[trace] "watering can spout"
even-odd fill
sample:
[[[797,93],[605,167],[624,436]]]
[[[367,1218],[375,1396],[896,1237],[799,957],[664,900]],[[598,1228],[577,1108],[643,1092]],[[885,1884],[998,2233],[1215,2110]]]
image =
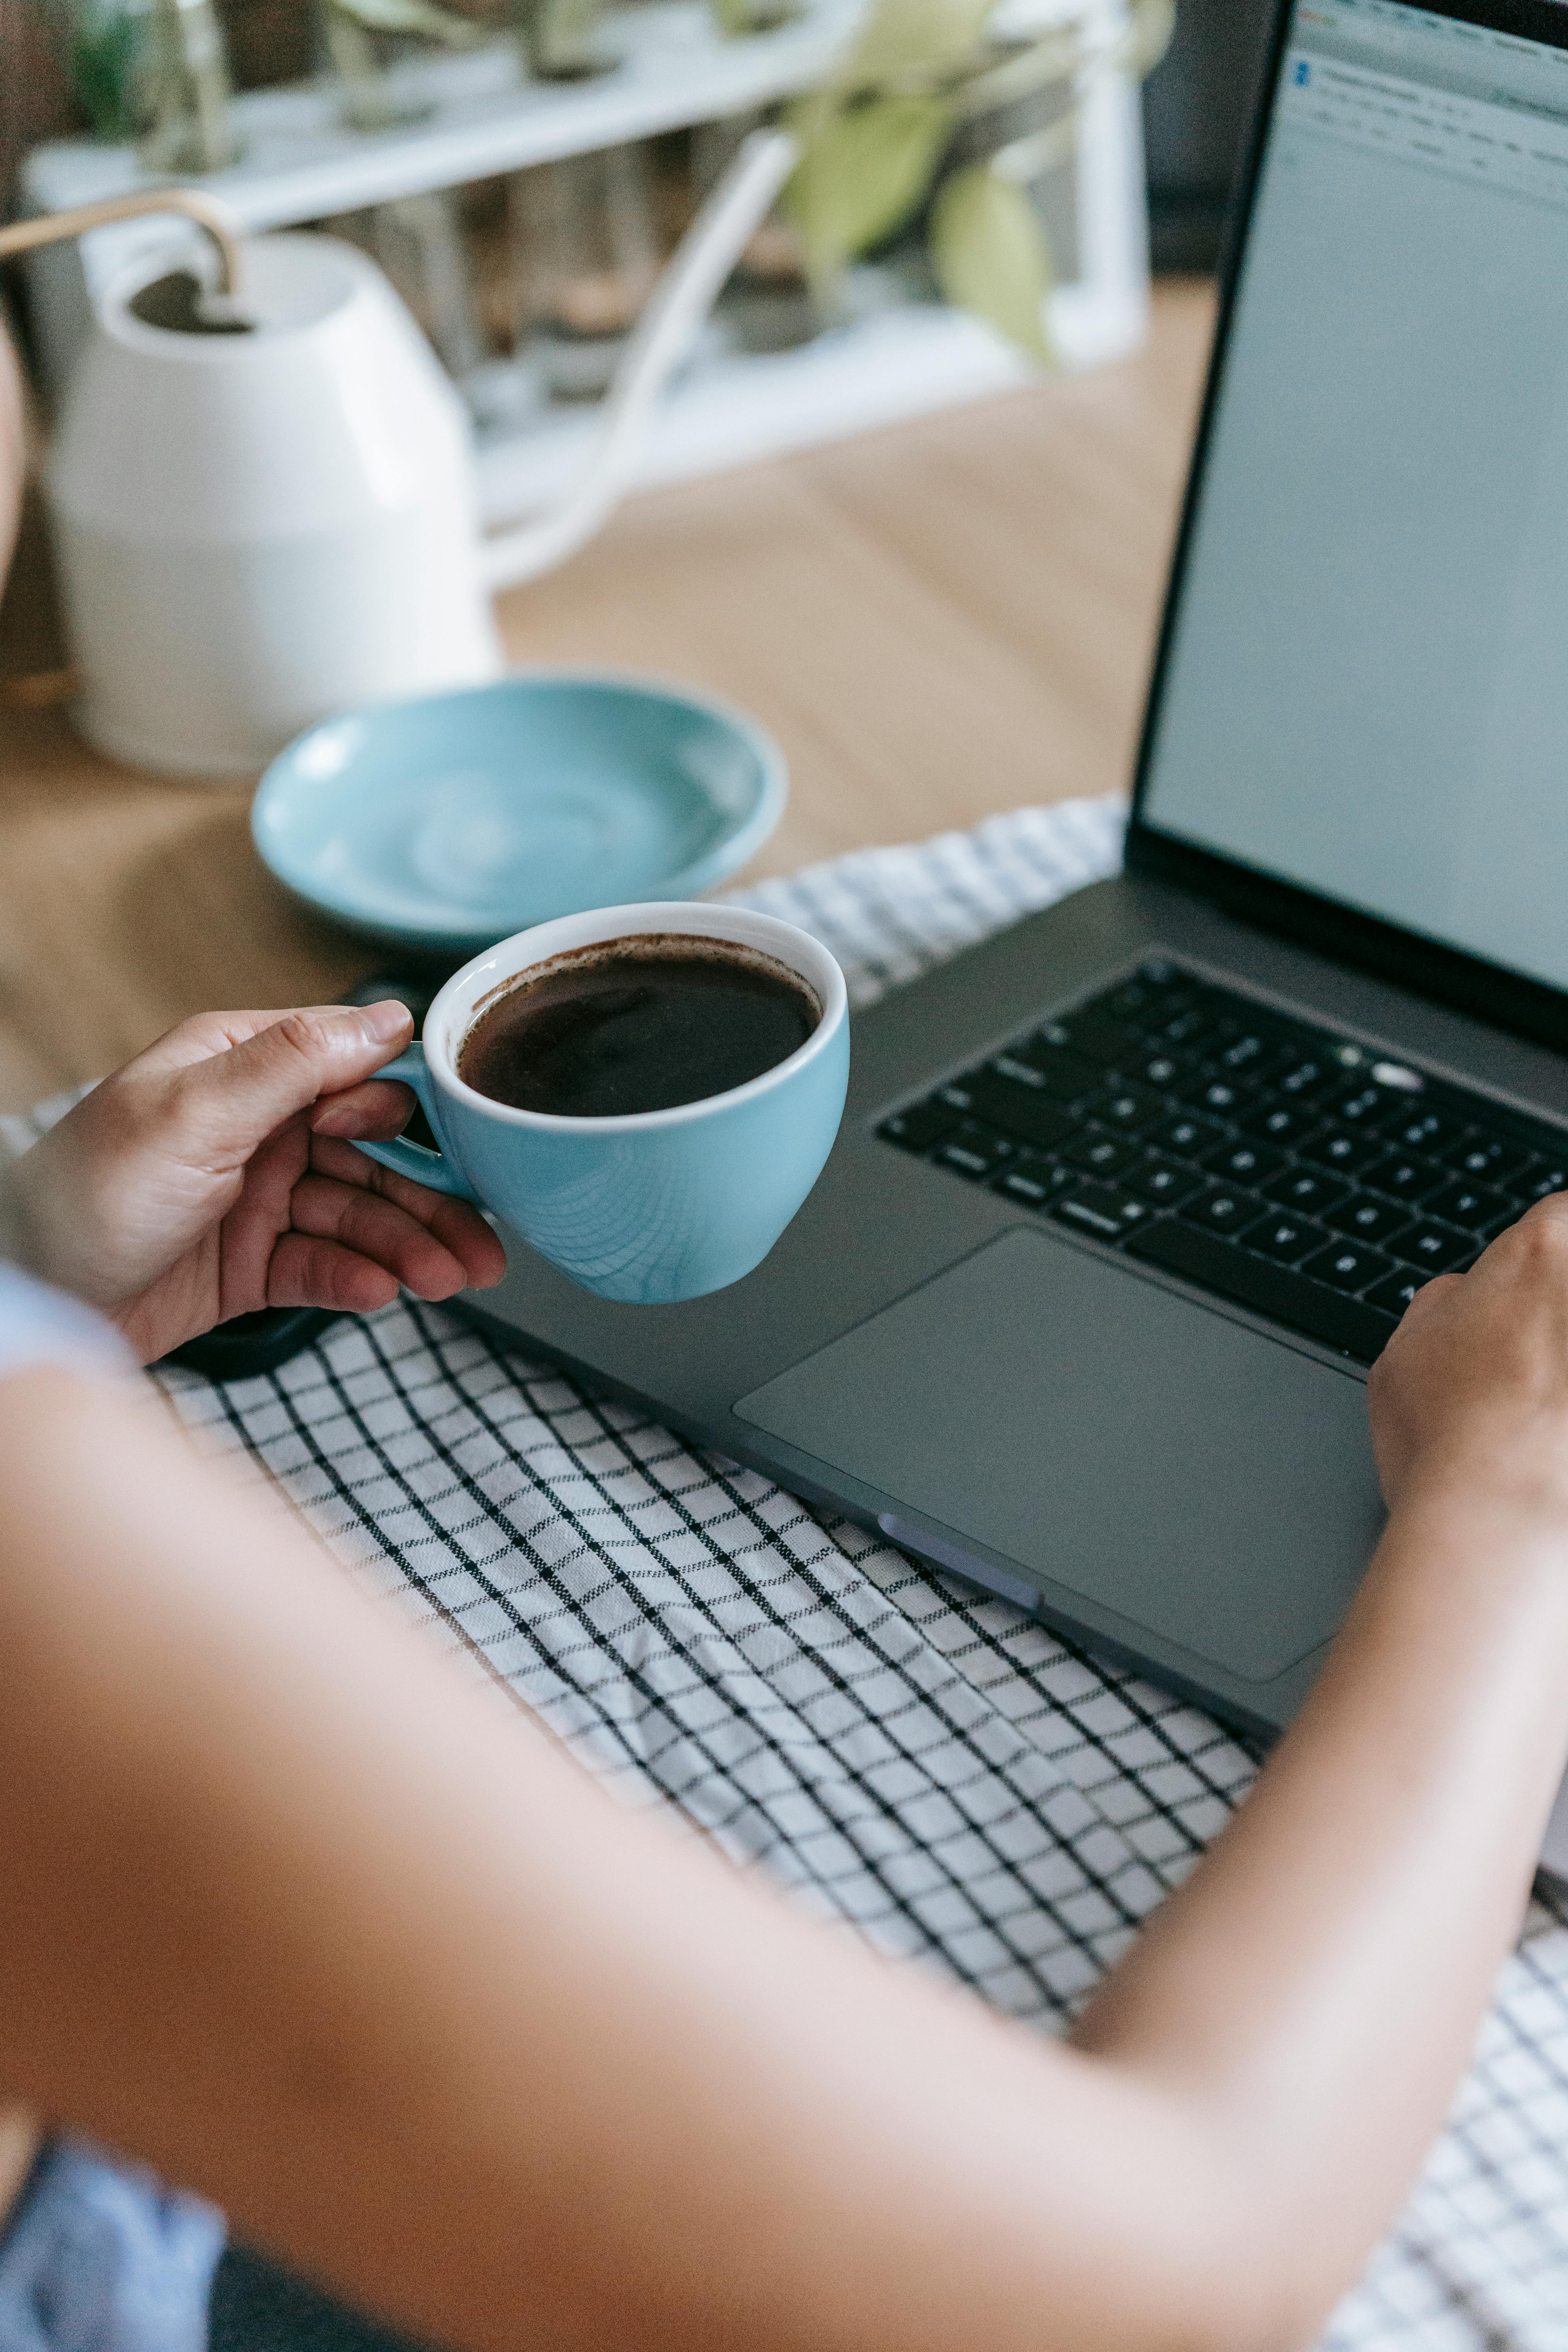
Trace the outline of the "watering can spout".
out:
[[[798,145],[790,132],[773,128],[749,134],[689,227],[627,341],[605,401],[604,419],[580,476],[557,504],[522,524],[499,531],[481,542],[480,560],[487,585],[498,590],[532,579],[574,554],[593,536],[627,488],[654,404],[748,242],[768,213],[798,159]]]
[[[490,591],[514,585],[543,572],[575,552],[594,535],[628,487],[652,409],[672,370],[681,361],[736,261],[770,209],[798,159],[797,141],[786,131],[773,128],[749,133],[689,226],[628,340],[607,395],[601,425],[579,477],[552,508],[481,541],[479,554],[482,583]],[[205,229],[217,249],[219,293],[232,306],[241,283],[241,224],[228,207],[201,191],[173,188],[144,191],[0,229],[0,258],[137,215],[161,211],[180,212]]]

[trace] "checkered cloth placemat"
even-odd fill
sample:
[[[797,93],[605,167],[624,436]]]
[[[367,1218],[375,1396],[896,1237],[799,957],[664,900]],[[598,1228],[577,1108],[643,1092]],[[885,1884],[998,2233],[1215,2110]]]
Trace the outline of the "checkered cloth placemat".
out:
[[[560,1372],[505,1351],[445,1312],[408,1303],[345,1321],[276,1374],[219,1388],[178,1373],[163,1382],[174,1410],[208,1444],[251,1457],[343,1559],[468,1664],[533,1711],[632,1800],[668,1801],[738,1861],[755,1862],[890,1953],[922,1956],[1010,2013],[1057,2030],[1245,1792],[1256,1765],[1238,1740],[1196,1709],[1056,1638],[1006,1603],[975,1595],[721,1457],[692,1450],[632,1408],[590,1402]],[[1533,1906],[1450,2121],[1405,2215],[1324,2339],[1334,2352],[1547,2352],[1568,2345],[1568,1903]],[[852,856],[738,896],[814,931],[838,957],[859,1004],[1013,919],[1115,868],[1123,813],[1118,802],[1081,802],[993,819],[969,834]]]

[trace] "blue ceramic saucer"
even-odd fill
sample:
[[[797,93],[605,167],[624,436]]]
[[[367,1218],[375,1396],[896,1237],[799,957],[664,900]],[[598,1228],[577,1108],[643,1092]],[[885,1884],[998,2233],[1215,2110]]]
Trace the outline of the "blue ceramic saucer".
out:
[[[774,829],[786,802],[785,762],[769,736],[736,710],[697,695],[608,673],[523,672],[487,685],[362,709],[315,726],[284,751],[265,772],[252,807],[252,834],[262,860],[289,890],[339,921],[380,939],[464,958],[531,924],[604,905],[695,897],[743,865]]]

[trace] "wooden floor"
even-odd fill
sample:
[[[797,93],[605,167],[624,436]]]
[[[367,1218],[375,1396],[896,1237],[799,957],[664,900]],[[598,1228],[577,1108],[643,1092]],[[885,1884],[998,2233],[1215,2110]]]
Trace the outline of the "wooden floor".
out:
[[[637,498],[571,566],[504,599],[502,626],[513,659],[617,665],[712,688],[748,707],[777,735],[791,764],[791,808],[752,873],[774,872],[873,842],[914,838],[1024,803],[1104,791],[1125,782],[1213,314],[1207,287],[1177,283],[1160,288],[1151,344],[1131,362],[862,438]],[[178,785],[119,769],[84,751],[60,713],[0,710],[0,1110],[100,1073],[195,1009],[322,1001],[389,959],[308,916],[270,882],[248,845],[246,788]],[[36,567],[21,567],[0,633],[0,676],[51,658]]]

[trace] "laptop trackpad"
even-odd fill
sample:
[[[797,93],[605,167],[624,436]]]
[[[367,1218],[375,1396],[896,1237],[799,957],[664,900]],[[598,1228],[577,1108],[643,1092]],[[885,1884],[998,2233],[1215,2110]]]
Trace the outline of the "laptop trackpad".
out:
[[[1013,1230],[756,1391],[733,1409],[742,1417],[996,1554],[1249,1681],[1268,1681],[1333,1634],[1383,1523],[1361,1381],[1115,1265],[1031,1231]]]

